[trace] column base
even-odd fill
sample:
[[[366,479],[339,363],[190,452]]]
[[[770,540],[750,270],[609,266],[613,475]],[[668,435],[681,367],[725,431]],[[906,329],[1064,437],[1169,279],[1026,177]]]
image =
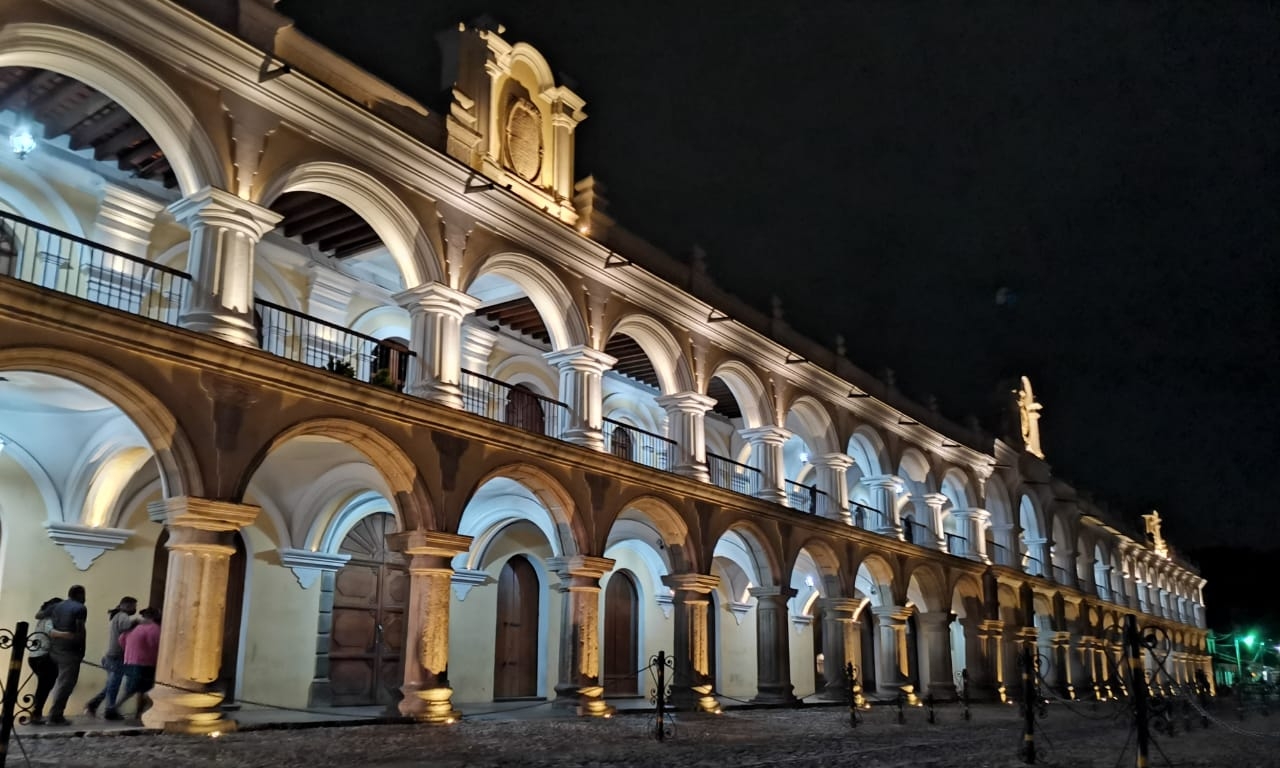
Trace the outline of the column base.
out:
[[[818,692],[818,698],[827,701],[845,701],[848,697],[848,689],[844,681],[838,681],[827,683],[822,690]]]
[[[240,346],[259,348],[258,333],[252,322],[241,316],[228,314],[207,312],[190,312],[180,318],[179,324],[182,328],[209,335]]]
[[[581,687],[564,686],[558,685],[556,689],[556,696],[552,703],[553,708],[564,709],[573,709],[577,715],[587,717],[611,717],[616,712],[616,708],[609,705],[604,697],[604,688],[598,685]]]
[[[194,735],[208,735],[232,732],[237,729],[237,723],[233,720],[226,719],[219,707],[224,697],[222,693],[217,691],[200,692],[176,690],[157,685],[152,694],[152,706],[143,713],[142,720],[146,727],[161,729],[165,732]]]
[[[711,479],[708,466],[704,463],[677,464],[672,470],[675,474],[690,478],[703,483],[710,483]]]
[[[406,390],[407,394],[457,410],[464,410],[464,402],[461,390],[457,385],[444,383],[423,383]]]
[[[713,686],[708,684],[685,687],[672,685],[668,703],[672,708],[682,711],[709,714],[722,714],[722,708],[719,701],[712,694]]]
[[[778,489],[762,489],[755,494],[755,498],[781,505],[785,505],[787,500],[786,492]]]
[[[459,712],[453,709],[451,700],[452,688],[432,688],[419,690],[402,690],[404,696],[398,706],[399,713],[418,722],[434,725],[450,725],[458,721],[461,716]]]
[[[903,537],[903,533],[901,527],[895,526],[886,526],[875,529],[875,533],[887,537],[901,540]]]
[[[582,446],[595,451],[604,452],[604,440],[603,433],[598,430],[570,428],[564,431],[559,437],[563,441],[573,444]]]
[[[768,686],[759,688],[756,696],[751,699],[752,704],[781,705],[795,705],[799,701],[794,695],[792,685],[784,686]]]

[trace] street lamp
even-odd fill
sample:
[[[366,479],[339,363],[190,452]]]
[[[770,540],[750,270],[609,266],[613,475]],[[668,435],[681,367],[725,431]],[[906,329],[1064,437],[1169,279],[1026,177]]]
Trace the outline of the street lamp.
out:
[[[1237,631],[1234,635],[1234,643],[1237,667],[1238,678],[1243,682],[1243,675],[1240,652],[1240,637]],[[1252,649],[1256,639],[1255,634],[1250,634],[1244,637],[1244,642],[1247,648]]]

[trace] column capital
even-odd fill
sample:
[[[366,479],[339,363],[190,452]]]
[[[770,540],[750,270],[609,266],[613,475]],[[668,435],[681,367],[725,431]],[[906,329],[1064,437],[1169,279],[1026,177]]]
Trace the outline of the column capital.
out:
[[[337,572],[351,559],[350,555],[329,553],[295,548],[284,548],[279,551],[280,562],[283,567],[291,568],[302,589],[309,589],[322,572]]]
[[[818,602],[824,611],[836,615],[837,619],[843,621],[856,621],[856,617],[863,604],[864,600],[860,598],[840,597],[821,598]]]
[[[748,590],[751,595],[759,600],[767,598],[780,598],[784,600],[789,600],[797,595],[797,591],[789,586],[772,585],[774,586],[764,586],[752,587]]]
[[[883,622],[893,624],[905,624],[911,613],[909,609],[904,606],[884,605],[886,606],[872,606],[871,609],[873,615]]]
[[[720,581],[719,577],[713,575],[696,573],[682,573],[662,576],[662,583],[675,592],[687,592],[697,594],[708,594],[719,586]]]
[[[702,415],[711,410],[717,404],[715,399],[695,391],[683,391],[660,396],[656,400],[657,404],[669,413],[673,412],[697,415]]]
[[[543,355],[549,364],[561,370],[568,369],[585,373],[602,374],[612,368],[618,360],[604,352],[585,345],[578,345],[564,349],[552,351]]]
[[[167,209],[176,220],[189,228],[195,225],[213,226],[234,231],[245,235],[255,242],[273,229],[283,218],[282,214],[246,200],[226,191],[211,187],[206,187],[169,205]]]
[[[979,508],[958,508],[951,510],[950,514],[959,520],[972,520],[981,523],[990,520],[990,514],[987,510]]]
[[[752,444],[781,446],[792,436],[791,432],[782,427],[774,425],[763,426],[739,430],[739,434],[747,441]]]
[[[393,550],[409,556],[430,556],[451,558],[468,550],[472,541],[472,537],[433,531],[418,530],[386,534],[387,545]]]
[[[895,494],[900,493],[905,486],[905,482],[901,478],[894,475],[876,475],[863,477],[860,482],[867,487],[873,489],[883,489]]]
[[[474,297],[440,282],[427,282],[407,289],[395,294],[392,298],[401,307],[411,312],[418,310],[447,315],[459,320],[474,312],[481,302]]]
[[[927,628],[936,629],[944,628],[950,625],[954,618],[953,614],[948,611],[933,611],[929,612],[916,613],[916,619],[922,630]]]
[[[948,497],[941,493],[928,493],[920,496],[919,498],[932,509],[940,509],[949,501]]]
[[[148,504],[148,512],[151,519],[169,526],[176,526],[212,532],[229,532],[238,530],[253,523],[261,510],[256,506],[184,496],[165,499]]]
[[[810,457],[810,463],[816,468],[828,469],[839,472],[846,470],[855,463],[853,458],[847,454],[842,452],[831,452]]]
[[[547,563],[550,569],[563,579],[572,577],[577,578],[599,579],[612,570],[616,561],[608,558],[583,555],[574,555],[565,557],[552,558]]]

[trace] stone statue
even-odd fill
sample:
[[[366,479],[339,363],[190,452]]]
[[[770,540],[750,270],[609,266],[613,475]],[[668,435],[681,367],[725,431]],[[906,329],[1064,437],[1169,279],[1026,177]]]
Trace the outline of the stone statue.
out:
[[[1040,444],[1040,436],[1038,423],[1043,406],[1035,400],[1031,384],[1028,377],[1021,376],[1021,389],[1015,391],[1020,417],[1022,439],[1026,450],[1039,458],[1044,459],[1044,455]]]
[[[1147,534],[1150,538],[1154,549],[1161,557],[1168,557],[1168,548],[1161,532],[1161,521],[1158,511],[1154,510],[1150,513],[1142,516],[1144,520]]]

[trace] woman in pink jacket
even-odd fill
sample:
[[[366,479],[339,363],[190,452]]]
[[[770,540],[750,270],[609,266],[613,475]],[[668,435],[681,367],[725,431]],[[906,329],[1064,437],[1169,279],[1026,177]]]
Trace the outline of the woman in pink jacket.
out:
[[[149,702],[146,694],[154,685],[160,635],[159,613],[156,609],[149,607],[141,611],[141,622],[120,636],[120,644],[124,653],[124,691],[119,700],[125,701],[131,696],[137,696],[136,716],[140,718]]]

